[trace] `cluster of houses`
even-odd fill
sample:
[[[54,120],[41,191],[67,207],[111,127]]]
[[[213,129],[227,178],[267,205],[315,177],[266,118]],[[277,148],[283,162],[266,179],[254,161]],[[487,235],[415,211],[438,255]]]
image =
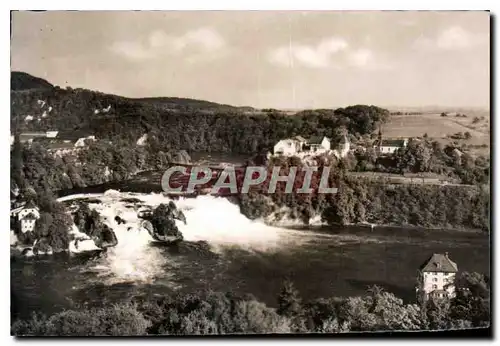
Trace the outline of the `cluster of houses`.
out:
[[[345,158],[352,149],[347,135],[344,135],[337,148],[332,150],[332,144],[330,139],[326,137],[312,137],[308,139],[301,136],[296,136],[292,138],[283,139],[274,145],[274,156],[294,156],[301,157],[324,154],[333,154],[338,158]],[[399,148],[405,148],[408,144],[408,139],[404,138],[396,139],[382,139],[380,132],[379,137],[373,146],[378,155],[387,155],[394,154]]]
[[[312,137],[308,139],[301,136],[297,136],[292,138],[280,140],[274,147],[274,155],[293,156],[304,157],[304,156],[324,154],[332,153],[330,139],[326,137]],[[344,140],[339,149],[334,152],[341,157],[345,157],[349,151],[350,143],[345,135]]]
[[[91,141],[95,141],[95,136],[87,136],[83,134],[79,134],[74,132],[65,134],[58,131],[47,131],[43,132],[24,132],[19,134],[20,143],[38,143],[42,144],[46,147],[48,152],[55,156],[61,157],[69,154],[73,154],[85,146]],[[11,145],[14,143],[14,137],[12,134],[10,139]]]
[[[38,116],[36,115],[25,115],[23,120],[27,123],[35,120],[35,119],[39,122],[44,118],[48,117],[53,108],[53,107],[48,105],[46,101],[42,100],[37,100],[37,105],[43,110],[42,114]]]

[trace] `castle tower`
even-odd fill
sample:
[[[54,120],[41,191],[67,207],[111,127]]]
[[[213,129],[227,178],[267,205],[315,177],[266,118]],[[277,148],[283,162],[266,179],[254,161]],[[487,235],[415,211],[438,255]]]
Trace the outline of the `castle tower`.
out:
[[[348,139],[346,134],[344,134],[343,138],[340,143],[339,147],[340,155],[342,158],[346,157],[350,150],[350,143]]]

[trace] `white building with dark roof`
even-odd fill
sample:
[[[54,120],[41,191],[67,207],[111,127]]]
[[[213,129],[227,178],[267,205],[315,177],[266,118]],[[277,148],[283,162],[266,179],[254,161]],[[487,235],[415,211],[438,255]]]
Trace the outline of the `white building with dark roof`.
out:
[[[408,139],[384,139],[380,141],[375,145],[375,149],[378,150],[379,154],[384,155],[391,154],[395,153],[398,149],[403,148],[405,148],[408,144]]]
[[[288,139],[284,139],[275,144],[274,149],[274,154],[277,155],[290,156],[294,156],[301,152],[303,143],[301,143],[298,139],[294,138],[290,138]]]
[[[448,253],[443,254],[434,254],[425,262],[421,266],[418,273],[417,296],[420,301],[425,301],[431,298],[451,298],[455,297],[455,277],[458,270],[458,265],[448,257]]]
[[[317,155],[326,153],[330,152],[331,145],[330,141],[327,137],[323,136],[317,136],[306,139],[301,136],[295,136],[294,138],[284,139],[279,141],[274,147],[274,155],[292,156],[296,156],[301,157],[311,155]]]
[[[36,221],[40,216],[39,210],[33,202],[29,201],[17,214],[17,217],[20,224],[20,228],[22,233],[27,233],[25,232],[33,231],[35,226]]]
[[[87,143],[91,141],[95,141],[95,136],[88,136],[86,137],[82,137],[77,140],[74,145],[76,147],[85,147]]]

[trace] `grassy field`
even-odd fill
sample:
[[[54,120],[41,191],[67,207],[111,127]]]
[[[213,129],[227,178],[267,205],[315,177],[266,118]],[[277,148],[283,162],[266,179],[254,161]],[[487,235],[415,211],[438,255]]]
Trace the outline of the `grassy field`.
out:
[[[425,133],[429,138],[446,143],[456,141],[460,144],[464,143],[468,145],[477,146],[485,144],[489,147],[483,148],[471,148],[470,152],[485,154],[489,152],[490,134],[490,119],[488,111],[479,111],[459,112],[468,116],[466,117],[457,117],[454,112],[450,112],[448,116],[444,117],[437,113],[432,113],[417,115],[392,115],[389,121],[382,127],[383,137],[422,137]],[[472,137],[467,140],[454,140],[448,137],[459,132],[469,132]],[[476,117],[480,120],[473,121]]]

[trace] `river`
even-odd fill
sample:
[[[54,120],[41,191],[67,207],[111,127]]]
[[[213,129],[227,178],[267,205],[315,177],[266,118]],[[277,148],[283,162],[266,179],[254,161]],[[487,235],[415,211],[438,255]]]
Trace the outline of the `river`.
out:
[[[177,205],[184,210],[188,225],[179,225],[186,241],[177,247],[167,247],[154,243],[147,233],[138,231],[136,214],[125,197],[133,196],[152,206],[169,200],[158,194],[128,194],[124,192],[104,195],[93,200],[92,207],[112,221],[117,214],[128,222],[123,225],[112,224],[120,243],[105,253],[63,254],[38,258],[11,258],[11,313],[13,318],[27,318],[34,311],[50,314],[66,308],[78,308],[82,306],[102,306],[115,302],[125,301],[135,296],[170,294],[174,292],[194,292],[205,289],[251,294],[273,307],[285,278],[292,280],[305,300],[322,297],[362,295],[370,285],[379,285],[407,301],[414,301],[417,268],[432,254],[448,252],[451,259],[457,263],[460,271],[476,271],[489,274],[489,237],[484,233],[375,227],[374,231],[364,227],[313,226],[299,229],[272,227],[258,221],[250,221],[240,213],[238,207],[225,199],[209,196],[176,200]],[[202,249],[194,244],[201,240],[207,241],[211,249]]]

